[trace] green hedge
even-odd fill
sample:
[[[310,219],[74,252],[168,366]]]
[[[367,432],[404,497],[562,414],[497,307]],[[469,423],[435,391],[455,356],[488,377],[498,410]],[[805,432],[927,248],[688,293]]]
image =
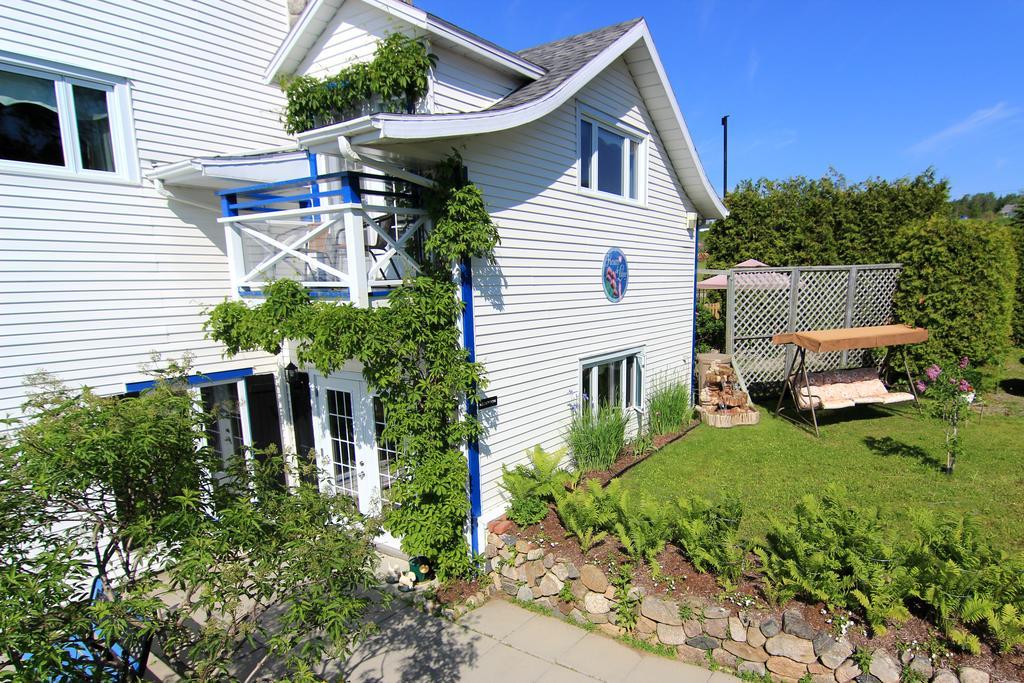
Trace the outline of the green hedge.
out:
[[[1016,244],[1016,254],[1018,266],[1018,277],[1016,287],[1016,294],[1012,330],[1012,340],[1019,346],[1024,346],[1024,205],[1017,210],[1011,230]]]
[[[918,365],[967,356],[979,363],[999,362],[1008,345],[1015,298],[1016,276],[1018,267],[1016,248],[1010,228],[1004,224],[973,220],[957,220],[947,216],[938,215],[926,220],[914,221],[900,228],[895,238],[896,260],[904,265],[894,303],[897,320],[927,328],[931,336],[928,343],[912,348]]]
[[[727,197],[729,217],[715,223],[706,243],[712,267],[725,268],[746,259],[753,258],[774,266],[873,263],[891,261],[894,251],[892,243],[898,227],[937,213],[947,213],[948,183],[936,178],[932,169],[915,177],[891,181],[876,178],[853,184],[834,172],[819,179],[799,177],[782,180],[743,181]]]

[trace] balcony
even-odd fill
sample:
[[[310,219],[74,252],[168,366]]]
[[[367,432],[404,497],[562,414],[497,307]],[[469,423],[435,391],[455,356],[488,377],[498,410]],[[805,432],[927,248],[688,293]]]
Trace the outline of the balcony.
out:
[[[420,187],[409,181],[391,176],[352,171],[318,174],[313,163],[309,177],[219,190],[223,215],[218,221],[224,225],[233,292],[239,297],[258,297],[269,281],[286,278],[302,282],[312,296],[338,298],[365,307],[382,298],[418,270],[427,218],[421,199]]]

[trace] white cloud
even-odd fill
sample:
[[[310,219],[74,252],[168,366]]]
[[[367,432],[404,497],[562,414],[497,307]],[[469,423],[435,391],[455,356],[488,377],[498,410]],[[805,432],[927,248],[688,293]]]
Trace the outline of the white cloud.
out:
[[[978,130],[1015,116],[1020,112],[1021,108],[1008,106],[1005,102],[1000,102],[991,107],[977,110],[964,119],[922,140],[907,149],[912,154],[924,154],[947,146],[957,139]]]

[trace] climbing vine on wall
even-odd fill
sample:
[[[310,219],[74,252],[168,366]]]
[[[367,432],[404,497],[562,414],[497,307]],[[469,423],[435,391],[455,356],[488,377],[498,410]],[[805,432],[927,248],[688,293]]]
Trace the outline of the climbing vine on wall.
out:
[[[390,112],[411,112],[417,103],[428,91],[430,70],[436,63],[436,56],[429,53],[424,41],[394,32],[379,42],[372,61],[355,63],[329,77],[295,76],[285,78],[280,83],[288,101],[282,116],[285,129],[291,135],[342,120],[357,117],[365,113],[359,108],[379,97],[380,110]]]
[[[266,286],[264,303],[252,308],[240,301],[226,301],[211,310],[207,324],[208,335],[226,346],[228,354],[257,350],[278,354],[285,339],[296,340],[299,360],[326,375],[337,370],[351,357],[363,362],[365,380],[383,403],[386,421],[384,439],[399,444],[398,478],[388,493],[390,505],[385,512],[385,527],[401,540],[404,552],[431,558],[441,579],[465,574],[471,566],[464,531],[469,509],[467,493],[468,467],[461,447],[480,433],[479,422],[459,410],[462,399],[483,384],[483,367],[470,361],[460,342],[458,323],[463,306],[458,297],[452,269],[464,258],[490,258],[499,238],[479,189],[467,180],[461,157],[453,152],[431,174],[438,186],[425,197],[433,226],[425,242],[425,260],[418,275],[390,294],[387,306],[365,309],[310,298],[299,283],[282,279]]]

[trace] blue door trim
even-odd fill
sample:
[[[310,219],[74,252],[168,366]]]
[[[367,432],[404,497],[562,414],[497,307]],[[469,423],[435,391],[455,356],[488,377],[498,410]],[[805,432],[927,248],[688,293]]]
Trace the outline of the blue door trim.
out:
[[[243,369],[238,369],[191,375],[186,378],[189,385],[196,386],[225,381],[241,379],[254,374],[253,368],[245,368]],[[156,380],[147,380],[145,381],[125,383],[125,391],[128,393],[141,392],[156,386]]]
[[[468,443],[468,459],[471,512],[471,549],[473,553],[480,553],[480,543],[478,527],[482,509],[480,471],[479,441],[475,438]],[[472,266],[469,258],[461,260],[460,269],[461,299],[464,306],[463,313],[463,342],[470,362],[476,362],[472,276]],[[477,417],[477,407],[474,388],[466,400],[466,413],[473,418]]]

